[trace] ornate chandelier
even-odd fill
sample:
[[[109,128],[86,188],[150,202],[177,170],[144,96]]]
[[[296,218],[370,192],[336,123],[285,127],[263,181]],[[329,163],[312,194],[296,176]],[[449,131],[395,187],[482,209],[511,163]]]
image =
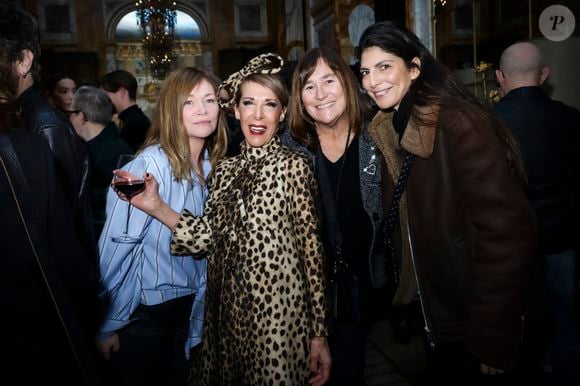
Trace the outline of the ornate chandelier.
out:
[[[149,66],[153,76],[158,79],[163,79],[171,66],[171,62],[173,58],[173,52],[174,30],[176,22],[176,17],[175,2],[171,0],[139,0],[136,2],[138,23],[144,34],[143,41],[143,45],[148,57]]]

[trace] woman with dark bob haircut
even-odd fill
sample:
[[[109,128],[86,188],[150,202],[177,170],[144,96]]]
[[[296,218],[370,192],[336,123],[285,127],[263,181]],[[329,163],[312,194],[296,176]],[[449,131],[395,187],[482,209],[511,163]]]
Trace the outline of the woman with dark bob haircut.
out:
[[[313,48],[307,52],[298,64],[293,75],[291,99],[288,122],[289,133],[282,134],[283,140],[289,147],[303,151],[314,164],[319,187],[318,194],[321,205],[323,241],[328,260],[328,272],[334,320],[329,342],[333,363],[329,385],[364,385],[365,351],[370,322],[375,318],[374,310],[386,310],[389,300],[385,290],[385,277],[382,230],[384,225],[384,210],[381,190],[382,158],[375,144],[366,130],[364,111],[365,102],[353,72],[336,52],[326,48]]]
[[[361,37],[358,50],[362,86],[380,109],[368,129],[386,159],[387,171],[384,187],[388,205],[385,233],[387,260],[394,268],[390,275],[398,285],[393,304],[407,304],[418,294],[425,324],[429,381],[447,384],[476,385],[484,378],[512,369],[516,359],[521,333],[521,322],[535,246],[536,230],[531,211],[523,191],[522,165],[514,140],[494,116],[445,68],[436,60],[416,36],[403,27],[391,22],[381,22],[368,27]]]

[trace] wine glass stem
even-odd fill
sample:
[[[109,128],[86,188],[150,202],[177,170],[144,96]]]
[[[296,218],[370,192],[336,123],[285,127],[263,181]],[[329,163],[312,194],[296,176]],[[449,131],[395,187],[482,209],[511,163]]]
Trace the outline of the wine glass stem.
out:
[[[128,201],[127,213],[126,222],[126,226],[124,232],[125,235],[127,235],[128,231],[129,222],[130,210],[131,204],[129,199]]]

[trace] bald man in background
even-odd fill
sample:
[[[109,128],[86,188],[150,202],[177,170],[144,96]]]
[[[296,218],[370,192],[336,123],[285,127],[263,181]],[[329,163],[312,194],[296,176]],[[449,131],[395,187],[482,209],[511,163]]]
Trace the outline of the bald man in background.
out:
[[[574,248],[579,237],[578,226],[580,155],[580,112],[574,108],[549,98],[540,87],[550,73],[538,47],[529,42],[520,42],[510,46],[503,52],[496,75],[503,97],[494,107],[495,114],[509,127],[520,144],[528,179],[527,195],[535,211],[539,226],[539,244],[537,253],[543,275],[545,291],[550,320],[546,333],[549,338],[549,357],[552,368],[551,381],[553,385],[580,385],[580,336],[574,312],[574,297],[577,279],[576,269],[577,257]]]

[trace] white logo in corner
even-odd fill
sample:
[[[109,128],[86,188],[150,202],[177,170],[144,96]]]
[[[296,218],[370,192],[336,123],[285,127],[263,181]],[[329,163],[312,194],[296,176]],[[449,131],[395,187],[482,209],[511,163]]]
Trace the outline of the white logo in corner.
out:
[[[562,41],[570,37],[574,31],[576,24],[574,15],[567,7],[560,5],[551,5],[542,12],[539,18],[539,28],[544,37],[552,41]]]

